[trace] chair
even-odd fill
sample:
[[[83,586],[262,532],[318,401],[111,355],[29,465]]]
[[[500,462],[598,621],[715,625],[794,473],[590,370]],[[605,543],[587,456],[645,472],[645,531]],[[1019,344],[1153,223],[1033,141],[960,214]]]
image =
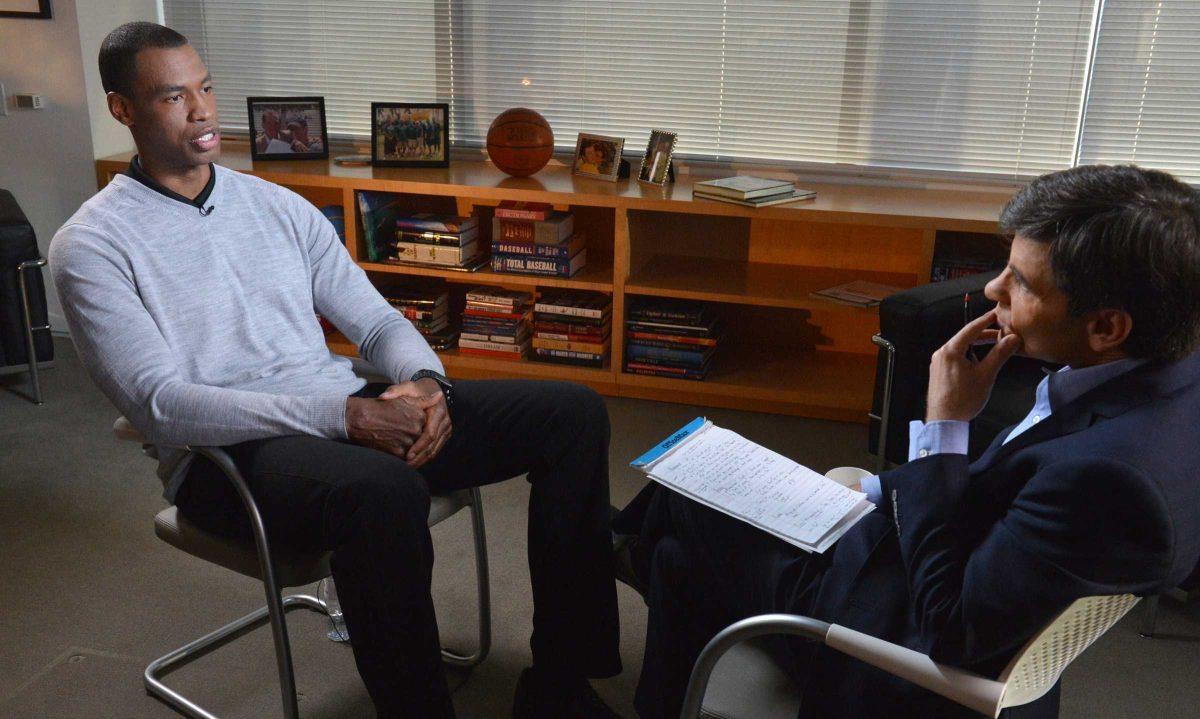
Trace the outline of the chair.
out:
[[[33,391],[34,403],[43,404],[39,371],[53,366],[53,348],[41,270],[48,262],[39,255],[33,229],[12,194],[0,188],[0,375],[21,371],[29,371]]]
[[[263,582],[267,605],[152,661],[143,672],[146,690],[186,716],[202,719],[217,719],[208,711],[162,682],[165,674],[216,649],[249,630],[271,623],[285,719],[297,719],[299,712],[284,612],[300,607],[327,614],[326,605],[315,596],[299,594],[282,597],[282,588],[306,585],[330,576],[329,553],[305,554],[271,552],[258,509],[242,476],[227,453],[215,447],[189,447],[189,451],[212,460],[235,486],[249,514],[254,543],[231,540],[205,532],[189,522],[173,505],[161,511],[155,518],[155,533],[159,538],[186,553]],[[483,513],[479,490],[474,488],[432,498],[428,526],[436,525],[466,507],[470,507],[475,546],[479,618],[479,642],[473,654],[463,655],[442,649],[445,662],[470,668],[484,661],[491,647],[490,594]],[[143,444],[143,452],[153,457],[154,450],[124,417],[119,417],[113,427],[116,438]]]
[[[789,614],[766,614],[744,619],[725,628],[708,643],[694,666],[683,705],[682,718],[715,717],[722,719],[795,719],[802,700],[798,688],[754,638],[774,634],[792,634],[817,641],[988,716],[997,717],[1002,709],[1029,703],[1046,694],[1070,662],[1130,610],[1139,598],[1128,595],[1080,598],[1046,626],[1021,649],[997,679],[990,679],[961,669],[939,664],[919,652],[834,624]],[[870,471],[839,466],[825,475],[848,486],[858,483]]]

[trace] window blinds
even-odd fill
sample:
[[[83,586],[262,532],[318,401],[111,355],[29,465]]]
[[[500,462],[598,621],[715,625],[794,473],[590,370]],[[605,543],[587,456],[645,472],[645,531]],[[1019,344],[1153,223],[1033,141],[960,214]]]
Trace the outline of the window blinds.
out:
[[[679,132],[678,154],[703,159],[939,170],[1019,178],[1070,165],[1076,151],[1096,0],[657,0],[288,0],[164,0],[166,22],[189,37],[213,70],[224,128],[238,130],[246,127],[246,95],[323,95],[333,135],[367,137],[370,101],[448,102],[451,106],[451,138],[459,146],[481,146],[492,118],[507,107],[524,106],[539,110],[551,122],[559,149],[570,150],[579,131],[624,137],[630,151],[639,151],[653,128]]]
[[[1194,183],[1200,182],[1200,132],[1196,132],[1200,108],[1200,3],[1190,0],[1107,0],[1102,13],[1091,83],[1080,141],[1079,163],[1132,163],[1173,172],[1181,178]]]

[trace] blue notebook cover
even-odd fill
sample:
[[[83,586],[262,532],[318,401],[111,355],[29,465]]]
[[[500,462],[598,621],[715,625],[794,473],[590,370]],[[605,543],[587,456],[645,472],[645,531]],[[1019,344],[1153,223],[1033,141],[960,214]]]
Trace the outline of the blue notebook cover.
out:
[[[707,420],[703,417],[698,417],[679,430],[673,433],[665,440],[647,452],[631,462],[631,466],[635,468],[641,468],[655,461],[676,445],[701,428]]]

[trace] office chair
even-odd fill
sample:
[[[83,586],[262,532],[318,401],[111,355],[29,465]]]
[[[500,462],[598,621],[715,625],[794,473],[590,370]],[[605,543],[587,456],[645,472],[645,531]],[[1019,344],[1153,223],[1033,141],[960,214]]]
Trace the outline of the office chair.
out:
[[[300,607],[328,615],[326,604],[315,596],[300,594],[282,596],[282,589],[313,583],[330,576],[330,553],[306,554],[272,552],[255,502],[244,479],[227,453],[215,447],[189,447],[189,451],[213,461],[234,485],[248,511],[254,542],[233,540],[208,533],[189,522],[173,505],[163,510],[155,517],[155,533],[159,538],[186,553],[263,582],[267,605],[152,661],[143,673],[146,690],[179,712],[195,719],[218,719],[214,715],[162,682],[164,675],[216,649],[249,630],[270,623],[274,642],[285,719],[298,719],[299,710],[284,612]],[[491,633],[490,592],[482,502],[477,487],[432,498],[428,524],[432,527],[466,507],[471,511],[476,563],[479,619],[478,646],[467,656],[443,649],[443,660],[456,666],[472,667],[484,661],[490,649]],[[145,454],[154,458],[155,451],[125,417],[119,417],[112,427],[117,439],[141,443]]]
[[[822,643],[983,714],[996,718],[1004,708],[1019,706],[1037,700],[1054,686],[1065,667],[1139,602],[1133,594],[1080,598],[1043,628],[1016,655],[996,680],[932,661],[927,655],[847,628],[798,615],[766,614],[744,619],[725,628],[709,642],[694,665],[681,715],[682,719],[717,717],[724,719],[795,719],[802,699],[797,687],[754,638],[774,634],[793,634]],[[852,487],[871,471],[841,466],[826,473],[827,478]]]

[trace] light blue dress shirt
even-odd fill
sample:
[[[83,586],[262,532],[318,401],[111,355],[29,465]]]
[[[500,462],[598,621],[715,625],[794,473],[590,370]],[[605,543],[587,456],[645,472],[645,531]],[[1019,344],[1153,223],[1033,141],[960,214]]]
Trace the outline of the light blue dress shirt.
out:
[[[1142,364],[1145,360],[1130,358],[1074,370],[1067,365],[1055,373],[1049,373],[1039,384],[1036,390],[1034,406],[1026,416],[1003,440],[1005,444],[1049,417],[1054,406],[1063,406],[1103,383]],[[915,419],[910,424],[909,462],[936,454],[968,454],[969,422],[954,420],[939,420],[927,423]],[[862,479],[861,486],[869,500],[879,506],[883,498],[879,476],[873,475]]]

